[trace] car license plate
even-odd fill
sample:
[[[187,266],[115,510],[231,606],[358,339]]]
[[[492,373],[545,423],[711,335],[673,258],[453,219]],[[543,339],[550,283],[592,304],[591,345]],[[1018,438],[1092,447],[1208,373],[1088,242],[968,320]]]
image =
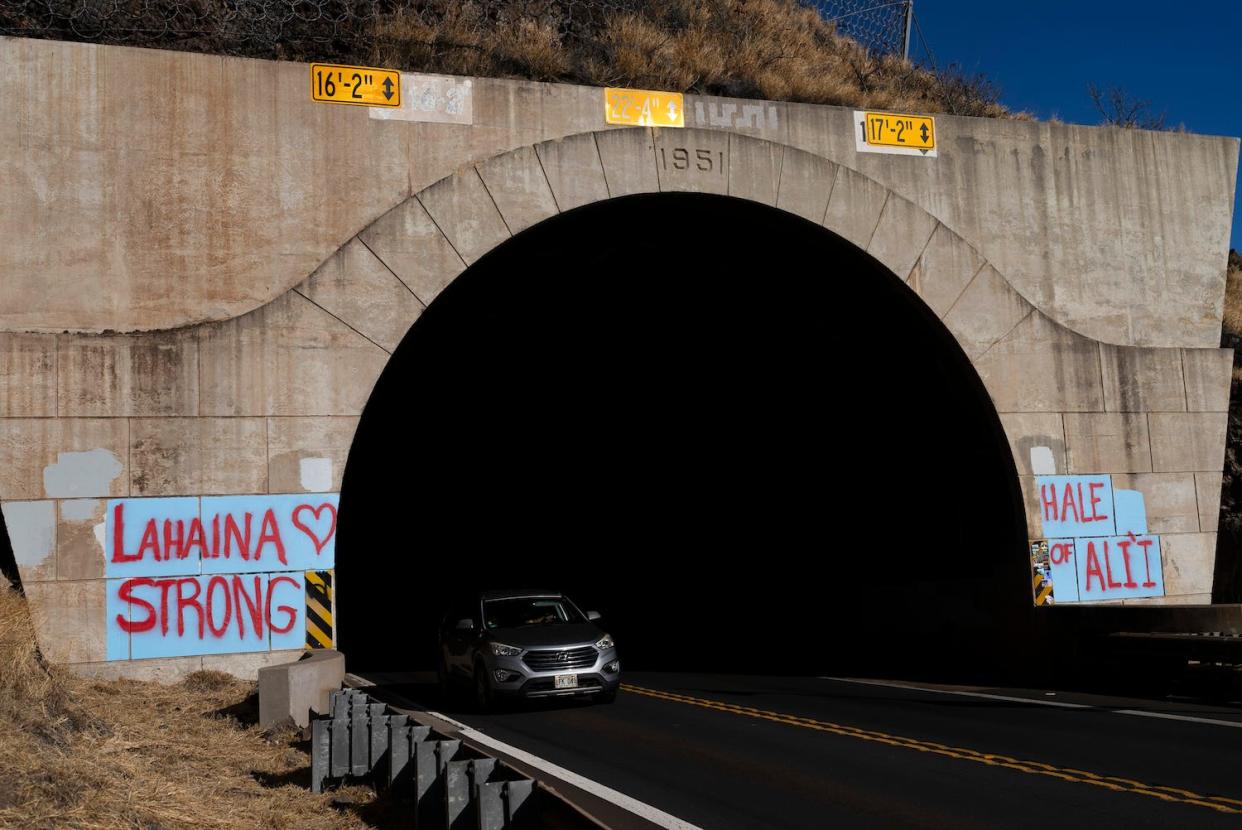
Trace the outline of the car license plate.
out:
[[[554,675],[554,689],[571,689],[578,687],[578,679],[576,674]]]

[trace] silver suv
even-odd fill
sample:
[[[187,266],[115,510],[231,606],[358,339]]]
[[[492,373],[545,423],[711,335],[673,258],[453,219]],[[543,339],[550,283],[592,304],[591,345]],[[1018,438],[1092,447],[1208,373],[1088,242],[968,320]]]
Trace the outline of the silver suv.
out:
[[[442,692],[448,697],[465,684],[473,687],[475,702],[482,710],[491,707],[498,698],[535,698],[565,696],[591,696],[602,703],[614,702],[620,683],[620,665],[615,642],[594,622],[600,619],[598,612],[583,613],[568,597],[556,592],[514,591],[491,591],[469,597],[451,607],[440,624],[437,672]]]

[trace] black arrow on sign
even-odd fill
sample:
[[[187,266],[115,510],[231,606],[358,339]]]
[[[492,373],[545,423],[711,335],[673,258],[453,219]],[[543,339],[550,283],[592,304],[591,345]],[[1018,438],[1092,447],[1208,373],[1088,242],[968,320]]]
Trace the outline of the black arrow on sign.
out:
[[[391,78],[386,78],[383,84],[384,90],[384,96],[387,100],[391,100],[392,94],[392,82]],[[924,125],[924,131],[926,128]]]
[[[920,128],[922,139],[925,144],[928,143],[928,128],[926,124],[922,124]]]

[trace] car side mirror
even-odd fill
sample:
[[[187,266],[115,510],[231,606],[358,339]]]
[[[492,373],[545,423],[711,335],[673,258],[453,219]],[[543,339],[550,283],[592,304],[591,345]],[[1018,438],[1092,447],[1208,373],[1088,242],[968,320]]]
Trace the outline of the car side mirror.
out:
[[[457,621],[455,628],[459,631],[474,631],[474,624],[473,619],[465,618]]]
[[[587,611],[587,619],[590,621],[595,621],[601,619],[601,614],[597,611]]]

